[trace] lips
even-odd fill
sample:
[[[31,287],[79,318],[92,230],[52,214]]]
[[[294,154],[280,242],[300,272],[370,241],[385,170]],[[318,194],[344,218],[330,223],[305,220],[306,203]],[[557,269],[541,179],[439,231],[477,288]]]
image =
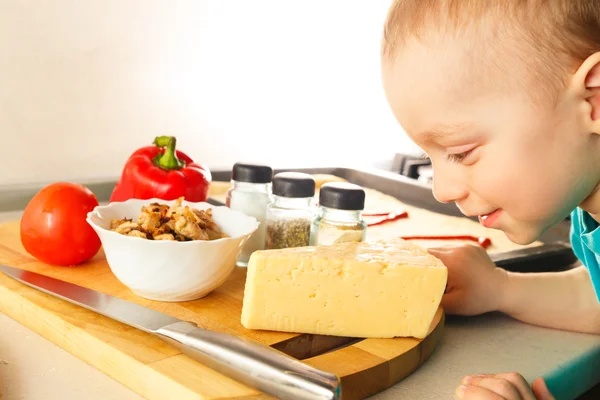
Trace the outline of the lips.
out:
[[[485,227],[490,228],[492,227],[499,217],[501,212],[501,208],[487,214],[480,215],[479,218],[480,223]]]
[[[497,225],[496,220],[500,217],[502,210],[501,208],[493,209],[486,213],[470,213],[459,204],[457,202],[456,204],[459,209],[465,216],[470,218],[474,217],[478,217],[480,223],[485,227],[489,228]]]

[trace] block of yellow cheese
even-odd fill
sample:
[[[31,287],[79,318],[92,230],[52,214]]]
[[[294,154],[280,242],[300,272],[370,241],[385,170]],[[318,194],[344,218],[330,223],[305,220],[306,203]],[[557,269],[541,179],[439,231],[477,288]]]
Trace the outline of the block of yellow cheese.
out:
[[[254,329],[366,338],[412,337],[421,338],[425,337],[440,303],[447,282],[447,270],[440,260],[430,255],[425,249],[401,239],[392,239],[373,242],[344,243],[327,246],[305,247],[258,251],[253,253],[249,261],[242,309],[241,322],[247,329]]]

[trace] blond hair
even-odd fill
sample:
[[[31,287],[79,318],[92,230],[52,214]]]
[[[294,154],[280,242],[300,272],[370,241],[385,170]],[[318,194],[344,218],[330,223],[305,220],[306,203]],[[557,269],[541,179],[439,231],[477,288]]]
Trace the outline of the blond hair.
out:
[[[433,32],[455,36],[476,32],[480,35],[486,32],[491,34],[492,41],[488,40],[484,45],[488,49],[506,38],[511,39],[504,44],[504,48],[494,50],[503,50],[512,51],[517,47],[523,48],[522,44],[526,44],[531,53],[518,55],[522,62],[527,63],[528,71],[533,66],[536,86],[541,83],[540,78],[554,89],[562,87],[567,83],[568,73],[572,73],[591,55],[600,50],[600,0],[395,0],[389,10],[383,31],[382,56],[390,58],[398,54],[402,46],[411,38],[419,39]]]

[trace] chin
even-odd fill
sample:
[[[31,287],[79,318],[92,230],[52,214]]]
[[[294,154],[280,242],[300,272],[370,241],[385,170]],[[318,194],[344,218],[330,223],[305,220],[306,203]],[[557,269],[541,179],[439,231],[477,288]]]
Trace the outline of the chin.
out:
[[[540,234],[536,231],[524,229],[520,229],[515,231],[511,230],[503,231],[509,240],[516,244],[521,245],[529,245],[535,242],[539,238]]]

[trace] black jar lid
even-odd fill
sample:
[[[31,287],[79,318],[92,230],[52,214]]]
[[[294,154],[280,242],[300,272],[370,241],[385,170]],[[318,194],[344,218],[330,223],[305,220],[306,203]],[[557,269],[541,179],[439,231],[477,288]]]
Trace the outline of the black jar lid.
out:
[[[365,191],[359,186],[354,184],[343,182],[332,182],[321,185],[319,200],[320,206],[337,209],[346,210],[363,210],[365,201]]]
[[[271,167],[263,164],[253,163],[243,163],[239,162],[234,164],[232,171],[232,180],[239,182],[256,183],[271,183],[273,176],[273,171]]]
[[[273,179],[273,194],[278,196],[290,198],[304,198],[313,197],[315,193],[315,187],[316,185],[315,180],[310,174],[295,172],[282,172],[275,175]]]

